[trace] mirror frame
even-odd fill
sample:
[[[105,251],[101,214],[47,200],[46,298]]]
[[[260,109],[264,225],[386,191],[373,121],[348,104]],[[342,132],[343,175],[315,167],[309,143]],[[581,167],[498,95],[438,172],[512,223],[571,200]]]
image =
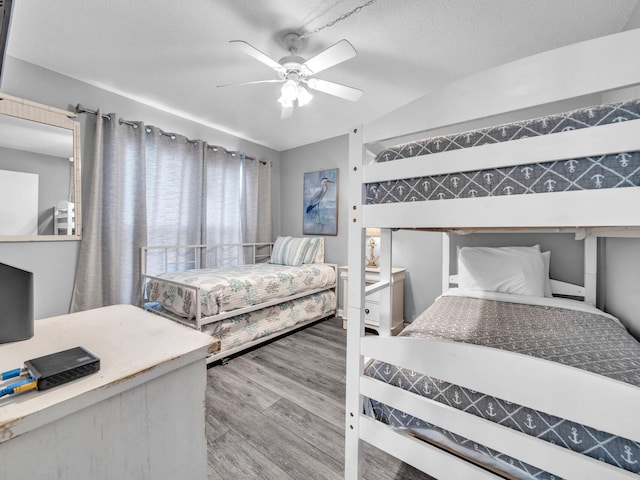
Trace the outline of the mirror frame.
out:
[[[80,123],[75,119],[76,113],[37,103],[0,93],[0,115],[6,115],[71,130],[73,134],[73,180],[75,211],[75,235],[31,235],[27,236],[13,235],[0,235],[0,242],[51,241],[81,240],[82,234],[81,170],[80,147]]]

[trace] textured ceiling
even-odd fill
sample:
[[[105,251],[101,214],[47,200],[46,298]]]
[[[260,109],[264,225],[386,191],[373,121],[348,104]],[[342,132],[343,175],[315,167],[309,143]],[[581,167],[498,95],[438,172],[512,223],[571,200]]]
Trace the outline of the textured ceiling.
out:
[[[563,45],[621,31],[640,0],[379,0],[352,16],[307,38],[299,54],[307,59],[345,37],[356,48],[358,56],[321,73],[317,77],[363,89],[364,95],[356,104],[317,92],[311,104],[298,109],[289,119],[280,120],[279,83],[220,88],[215,85],[276,78],[274,71],[229,45],[229,40],[243,39],[276,60],[287,53],[280,40],[287,31],[310,32],[362,4],[364,0],[99,0],[15,0],[7,54],[280,151],[347,133],[349,127],[368,122],[459,77],[519,58]]]

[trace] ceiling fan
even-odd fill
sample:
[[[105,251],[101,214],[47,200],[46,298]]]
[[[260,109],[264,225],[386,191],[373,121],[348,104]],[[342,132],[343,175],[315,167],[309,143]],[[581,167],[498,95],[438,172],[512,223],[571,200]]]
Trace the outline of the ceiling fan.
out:
[[[357,101],[361,96],[363,92],[359,89],[320,79],[314,77],[314,75],[356,56],[356,50],[347,40],[343,39],[308,60],[296,55],[301,43],[302,37],[296,33],[287,33],[283,38],[284,45],[290,54],[277,61],[272,59],[245,41],[239,40],[229,41],[242,51],[275,70],[279,78],[218,86],[220,87],[267,83],[284,83],[278,101],[282,106],[281,118],[287,118],[292,114],[295,106],[301,107],[309,103],[314,96],[305,87],[352,101]]]

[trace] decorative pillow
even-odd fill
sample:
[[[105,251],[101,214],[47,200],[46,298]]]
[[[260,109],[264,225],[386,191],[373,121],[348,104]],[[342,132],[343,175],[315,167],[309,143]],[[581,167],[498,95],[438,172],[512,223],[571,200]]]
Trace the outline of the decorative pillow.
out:
[[[459,250],[458,261],[459,287],[463,289],[490,291],[513,294],[543,297],[545,293],[545,264],[538,245],[533,247],[464,247]]]
[[[320,237],[314,237],[312,238],[305,238],[308,244],[308,247],[304,258],[302,263],[306,264],[315,263],[315,259],[317,255],[320,244]]]
[[[294,266],[300,266],[305,258],[309,243],[306,238],[288,237],[278,237],[273,247],[271,257],[269,263]]]
[[[325,239],[322,237],[318,237],[319,242],[318,247],[313,263],[324,263],[325,261],[325,249],[324,251],[325,243]]]

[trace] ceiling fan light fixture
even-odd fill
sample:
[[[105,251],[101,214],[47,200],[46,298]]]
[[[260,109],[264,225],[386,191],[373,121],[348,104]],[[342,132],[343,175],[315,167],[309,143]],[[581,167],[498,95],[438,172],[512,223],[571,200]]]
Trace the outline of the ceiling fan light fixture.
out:
[[[286,99],[284,95],[282,95],[278,98],[277,102],[281,104],[283,108],[293,108],[293,101],[287,98]]]
[[[279,78],[270,80],[262,80],[240,83],[232,85],[242,85],[268,83],[283,83],[277,101],[282,107],[282,118],[286,118],[291,115],[295,107],[301,107],[306,105],[312,100],[313,96],[308,89],[315,90],[344,99],[352,101],[358,100],[362,94],[362,90],[328,81],[309,77],[328,69],[356,56],[356,51],[350,43],[344,39],[334,44],[307,60],[297,55],[301,39],[306,38],[309,34],[303,35],[290,31],[283,40],[289,55],[282,58],[277,62],[243,40],[234,40],[230,42],[247,54],[274,70]],[[373,3],[377,0],[368,0],[364,7]],[[358,12],[362,6],[347,15]],[[334,22],[326,25],[331,26]]]
[[[307,91],[296,79],[287,79],[281,90],[281,95],[277,100],[284,108],[292,108],[297,100],[297,106],[301,107],[308,104],[314,96]]]
[[[306,105],[312,100],[313,96],[313,95],[309,93],[309,91],[305,88],[301,86],[298,86],[298,98],[297,96],[298,106],[301,107]]]
[[[284,106],[292,106],[293,102],[298,98],[298,83],[294,80],[290,79],[286,81],[281,90],[281,96],[277,101]]]

